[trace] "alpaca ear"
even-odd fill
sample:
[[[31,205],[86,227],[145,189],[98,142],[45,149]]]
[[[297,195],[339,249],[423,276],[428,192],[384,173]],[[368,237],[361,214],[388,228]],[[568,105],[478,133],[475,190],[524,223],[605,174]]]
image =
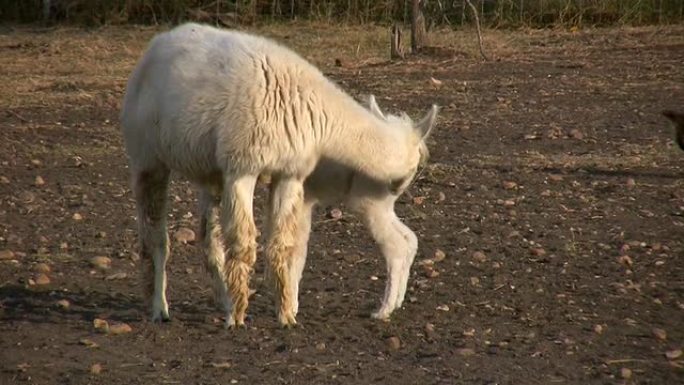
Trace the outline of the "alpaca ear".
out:
[[[379,118],[379,119],[386,120],[386,119],[379,107],[374,96],[375,95],[370,95],[369,98],[369,108],[372,114]]]
[[[431,108],[423,119],[415,125],[415,129],[417,130],[420,137],[424,140],[430,133],[435,123],[439,109],[438,105],[432,105]]]

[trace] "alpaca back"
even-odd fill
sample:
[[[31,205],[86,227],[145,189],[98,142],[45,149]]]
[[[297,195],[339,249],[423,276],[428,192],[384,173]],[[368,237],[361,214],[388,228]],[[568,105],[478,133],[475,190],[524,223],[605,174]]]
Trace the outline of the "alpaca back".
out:
[[[153,162],[161,162],[193,179],[201,179],[228,169],[239,172],[282,171],[295,173],[312,167],[321,143],[327,134],[326,128],[332,125],[335,116],[343,115],[329,109],[331,105],[360,110],[351,99],[323,76],[317,69],[293,52],[267,39],[238,32],[221,30],[196,24],[186,24],[155,37],[129,79],[121,119],[127,148],[132,161],[143,168]],[[280,169],[285,164],[288,170]]]

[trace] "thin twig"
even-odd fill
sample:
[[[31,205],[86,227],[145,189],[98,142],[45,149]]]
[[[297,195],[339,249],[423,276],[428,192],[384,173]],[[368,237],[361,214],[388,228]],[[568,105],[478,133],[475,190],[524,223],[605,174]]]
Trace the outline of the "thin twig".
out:
[[[608,365],[615,364],[620,364],[632,362],[647,362],[650,360],[640,359],[626,358],[624,359],[617,359],[607,360],[604,362]]]
[[[29,121],[29,120],[25,118],[18,113],[11,110],[7,110],[7,113],[15,117],[24,123],[28,123]]]
[[[472,3],[471,0],[465,0],[471,9],[473,13],[475,19],[478,37],[479,48],[481,55],[485,61],[489,61],[489,59],[484,52],[482,35],[480,23],[478,13],[476,9]]]

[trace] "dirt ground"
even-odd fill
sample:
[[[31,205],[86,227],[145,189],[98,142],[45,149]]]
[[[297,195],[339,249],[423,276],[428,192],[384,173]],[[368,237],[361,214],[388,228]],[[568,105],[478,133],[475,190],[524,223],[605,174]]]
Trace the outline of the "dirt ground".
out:
[[[563,31],[485,31],[485,44],[492,61],[480,60],[472,31],[433,33],[435,48],[396,64],[386,61],[386,29],[374,26],[350,27],[294,24],[256,28],[303,53],[354,96],[375,93],[382,107],[419,116],[432,102],[444,106],[430,144],[431,164],[397,204],[397,212],[421,239],[405,305],[386,323],[368,318],[384,291],[385,266],[367,232],[351,214],[330,220],[324,207],[316,212],[297,328],[284,331],[275,320],[272,290],[265,280],[262,253],[256,266],[248,328],[226,331],[212,302],[198,244],[173,242],[169,286],[172,322],[154,326],[146,320],[136,248],[135,215],[117,118],[126,78],[149,38],[161,28],[52,29],[0,27],[0,378],[0,384],[482,384],[684,384],[684,153],[673,144],[673,130],[659,112],[666,108],[684,110],[684,26]],[[177,178],[172,187],[171,233],[182,227],[197,228],[196,194],[188,183]],[[129,324],[131,332],[101,334],[93,320]],[[111,267],[103,270],[90,264],[97,255],[111,258]],[[438,249],[446,253],[443,261],[432,261]],[[261,212],[265,187],[260,186],[258,203]]]

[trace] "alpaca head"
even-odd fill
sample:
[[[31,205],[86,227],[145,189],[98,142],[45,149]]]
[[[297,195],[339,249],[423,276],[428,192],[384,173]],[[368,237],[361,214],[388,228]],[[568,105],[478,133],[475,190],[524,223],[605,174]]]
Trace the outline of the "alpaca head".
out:
[[[663,115],[670,119],[674,125],[676,130],[676,139],[678,144],[683,151],[684,149],[684,113],[682,113],[671,111],[663,111]]]
[[[434,126],[439,108],[434,104],[424,117],[419,122],[414,122],[407,114],[402,112],[398,115],[386,114],[382,112],[377,103],[374,96],[370,94],[369,101],[369,109],[373,115],[386,122],[397,130],[405,135],[407,142],[407,155],[404,166],[407,171],[405,175],[390,182],[389,187],[390,192],[396,195],[403,193],[415,176],[419,168],[425,166],[429,156],[429,152],[425,141]]]

